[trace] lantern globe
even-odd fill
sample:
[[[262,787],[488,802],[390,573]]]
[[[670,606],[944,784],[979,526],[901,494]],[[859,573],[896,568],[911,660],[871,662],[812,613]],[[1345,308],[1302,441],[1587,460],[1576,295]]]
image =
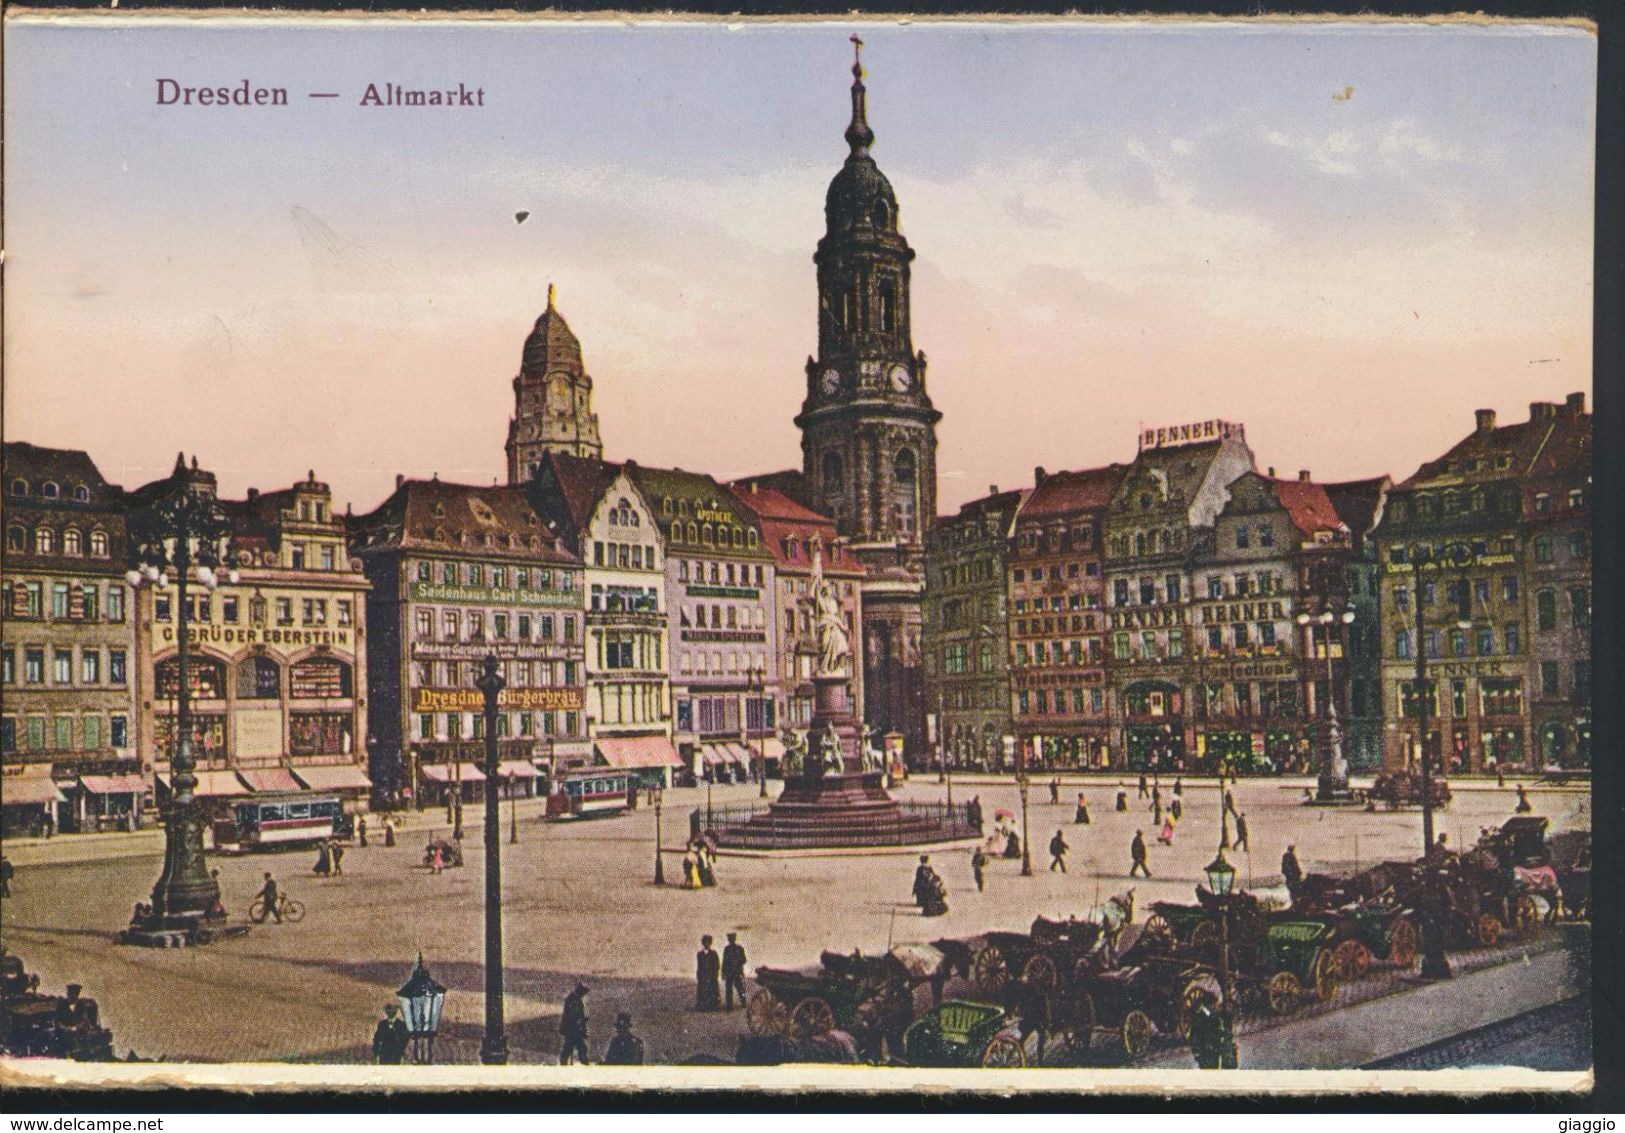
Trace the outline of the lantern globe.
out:
[[[1235,869],[1225,858],[1221,849],[1215,859],[1203,869],[1208,878],[1211,891],[1221,898],[1228,897],[1232,890],[1236,874]]]
[[[427,972],[421,952],[408,982],[398,990],[397,995],[402,1005],[409,1031],[416,1036],[424,1035],[431,1036],[437,1032],[447,990]]]

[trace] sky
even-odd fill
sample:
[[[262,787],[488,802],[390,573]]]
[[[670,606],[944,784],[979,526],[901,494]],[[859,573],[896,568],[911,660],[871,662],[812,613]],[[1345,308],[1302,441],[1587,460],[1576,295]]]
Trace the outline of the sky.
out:
[[[89,450],[108,479],[131,488],[167,472],[182,449],[218,473],[224,494],[285,486],[312,469],[360,513],[392,491],[396,473],[483,484],[505,476],[504,442],[522,344],[553,285],[591,373],[607,456],[734,477],[797,466],[805,357],[816,348],[814,252],[827,184],[846,156],[852,31],[862,33],[875,159],[897,189],[901,228],[915,250],[912,324],[939,410],[939,512],[1050,470],[1132,459],[1139,427],[1222,418],[1243,423],[1260,467],[1329,480],[1410,473],[1471,430],[1476,407],[1523,421],[1529,404],[1591,389],[1595,40],[1586,29],[1505,25],[1057,22],[1011,23],[173,20],[85,16],[9,19],[5,74],[5,438]],[[287,108],[158,107],[157,79],[195,86],[251,84],[289,89]],[[483,109],[389,109],[358,105],[367,83],[484,88]]]

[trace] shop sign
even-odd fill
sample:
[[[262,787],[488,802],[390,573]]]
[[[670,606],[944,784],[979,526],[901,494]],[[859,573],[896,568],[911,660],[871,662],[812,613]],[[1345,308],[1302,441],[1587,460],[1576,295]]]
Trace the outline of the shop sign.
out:
[[[498,696],[498,709],[554,711],[580,710],[583,703],[582,689],[575,687],[511,688],[502,689]],[[484,694],[474,687],[442,689],[420,687],[413,689],[412,713],[452,712],[484,712]]]
[[[411,600],[417,602],[565,608],[581,608],[583,604],[583,592],[574,589],[567,591],[540,591],[493,587],[481,588],[416,581],[410,587]]]
[[[350,648],[352,640],[352,630],[347,628],[319,629],[262,628],[230,626],[200,625],[194,623],[188,626],[188,642],[192,644],[239,645],[272,645],[286,647],[298,647],[322,645]],[[166,645],[174,643],[176,637],[174,625],[162,625],[158,631],[158,639]]]
[[[1233,438],[1244,439],[1244,426],[1216,418],[1205,421],[1166,427],[1144,428],[1140,434],[1140,446],[1141,450],[1198,442]]]

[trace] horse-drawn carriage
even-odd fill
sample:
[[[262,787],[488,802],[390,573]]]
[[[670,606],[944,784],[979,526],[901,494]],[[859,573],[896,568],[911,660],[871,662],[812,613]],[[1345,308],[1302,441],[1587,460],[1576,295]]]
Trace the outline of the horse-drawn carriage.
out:
[[[0,949],[0,1054],[24,1057],[46,1057],[84,1061],[112,1061],[112,1032],[100,1024],[97,1001],[80,996],[78,985],[69,985],[67,997],[38,992],[39,977],[25,971],[21,958]]]
[[[1369,788],[1362,792],[1370,810],[1375,810],[1380,803],[1391,810],[1421,805],[1423,797],[1422,779],[1419,773],[1404,769],[1380,771]],[[1430,777],[1432,807],[1439,808],[1447,807],[1452,797],[1448,782],[1442,776]]]
[[[1291,909],[1273,914],[1277,919],[1320,920],[1333,926],[1333,952],[1341,979],[1347,980],[1364,976],[1376,962],[1403,969],[1412,966],[1419,952],[1421,936],[1415,908],[1396,899],[1395,865],[1383,864],[1343,878],[1321,873],[1307,875],[1296,888]]]
[[[935,1067],[1021,1068],[1027,1065],[1024,1045],[1014,1030],[1017,1020],[1006,1008],[997,1005],[953,999],[932,1008],[906,1029],[903,1040],[905,1058],[910,1066]]]
[[[913,1020],[913,987],[919,981],[902,961],[890,954],[870,958],[857,953],[849,955],[826,951],[821,956],[822,968],[816,975],[785,969],[758,967],[754,976],[759,989],[746,1002],[746,1026],[753,1037],[780,1034],[798,1042],[836,1030],[848,1031],[865,1053],[878,1060],[882,1040],[889,1039],[894,1051],[901,1045],[904,1032]]]

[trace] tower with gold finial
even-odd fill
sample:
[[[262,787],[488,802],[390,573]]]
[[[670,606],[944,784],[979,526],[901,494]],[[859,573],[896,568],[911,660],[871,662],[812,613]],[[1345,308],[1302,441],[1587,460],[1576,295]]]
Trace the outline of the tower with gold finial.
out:
[[[549,283],[547,306],[524,343],[520,371],[514,378],[515,414],[510,420],[506,447],[509,484],[529,482],[545,452],[560,452],[581,457],[602,458],[602,450],[597,417],[592,408],[592,380],[584,368],[580,343],[556,308],[556,289]]]

